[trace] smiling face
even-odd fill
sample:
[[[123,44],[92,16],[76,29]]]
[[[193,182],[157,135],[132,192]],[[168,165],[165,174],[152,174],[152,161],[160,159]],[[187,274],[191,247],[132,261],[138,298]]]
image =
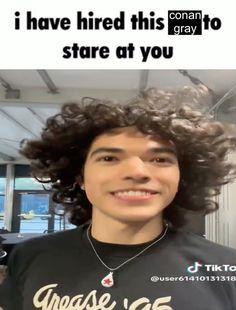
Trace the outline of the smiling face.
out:
[[[174,146],[169,142],[143,134],[134,127],[125,127],[101,135],[96,138],[91,145],[86,158],[84,169],[84,182],[82,186],[89,200],[93,206],[93,220],[103,223],[102,219],[119,221],[125,223],[144,223],[154,219],[161,220],[163,210],[171,203],[175,196],[178,188],[180,173]]]

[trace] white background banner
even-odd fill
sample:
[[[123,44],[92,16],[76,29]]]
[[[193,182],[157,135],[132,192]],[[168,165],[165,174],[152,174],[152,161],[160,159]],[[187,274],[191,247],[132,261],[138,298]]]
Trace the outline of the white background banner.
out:
[[[114,1],[104,0],[94,1],[88,0],[83,2],[76,0],[63,1],[49,0],[34,1],[30,0],[0,0],[0,32],[1,36],[0,69],[160,69],[236,69],[236,0],[214,1],[201,0],[197,1],[176,1],[172,0],[158,1],[154,0],[140,1]]]

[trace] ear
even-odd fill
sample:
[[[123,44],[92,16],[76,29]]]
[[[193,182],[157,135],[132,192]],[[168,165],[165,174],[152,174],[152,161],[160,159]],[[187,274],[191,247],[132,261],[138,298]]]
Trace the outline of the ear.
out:
[[[83,178],[81,176],[77,176],[76,179],[77,184],[79,185],[82,190],[85,190],[84,181],[83,183]]]

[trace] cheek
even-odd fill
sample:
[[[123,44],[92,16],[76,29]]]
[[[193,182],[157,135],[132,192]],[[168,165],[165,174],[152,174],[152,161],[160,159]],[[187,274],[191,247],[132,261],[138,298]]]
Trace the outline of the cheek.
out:
[[[163,184],[165,184],[169,189],[169,190],[177,192],[179,185],[180,178],[180,174],[179,169],[174,169],[176,170],[166,171],[166,173],[162,175],[162,180]]]
[[[104,179],[104,175],[100,173],[95,172],[91,169],[89,169],[85,171],[84,176],[84,189],[86,193],[86,195],[89,201],[93,204],[99,200],[103,198],[102,197],[105,191],[106,185],[106,183]]]
[[[95,191],[96,191],[96,188],[98,184],[97,180],[98,179],[92,176],[93,175],[87,176],[85,173],[84,178],[84,188],[88,197],[90,195]]]
[[[87,198],[93,206],[94,204],[97,199],[98,191],[94,185],[92,184],[94,183],[90,183],[89,180],[86,182],[85,183],[85,191]]]
[[[176,192],[178,190],[180,178],[180,174],[179,171],[175,171],[177,172],[173,173],[173,176],[171,180],[172,180],[173,187],[176,188]]]

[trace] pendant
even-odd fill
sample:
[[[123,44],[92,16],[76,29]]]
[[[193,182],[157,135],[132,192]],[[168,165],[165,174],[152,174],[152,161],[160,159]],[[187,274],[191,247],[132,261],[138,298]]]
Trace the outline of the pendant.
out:
[[[109,274],[102,279],[101,284],[105,287],[112,287],[114,284],[113,276],[113,272],[110,272]]]

